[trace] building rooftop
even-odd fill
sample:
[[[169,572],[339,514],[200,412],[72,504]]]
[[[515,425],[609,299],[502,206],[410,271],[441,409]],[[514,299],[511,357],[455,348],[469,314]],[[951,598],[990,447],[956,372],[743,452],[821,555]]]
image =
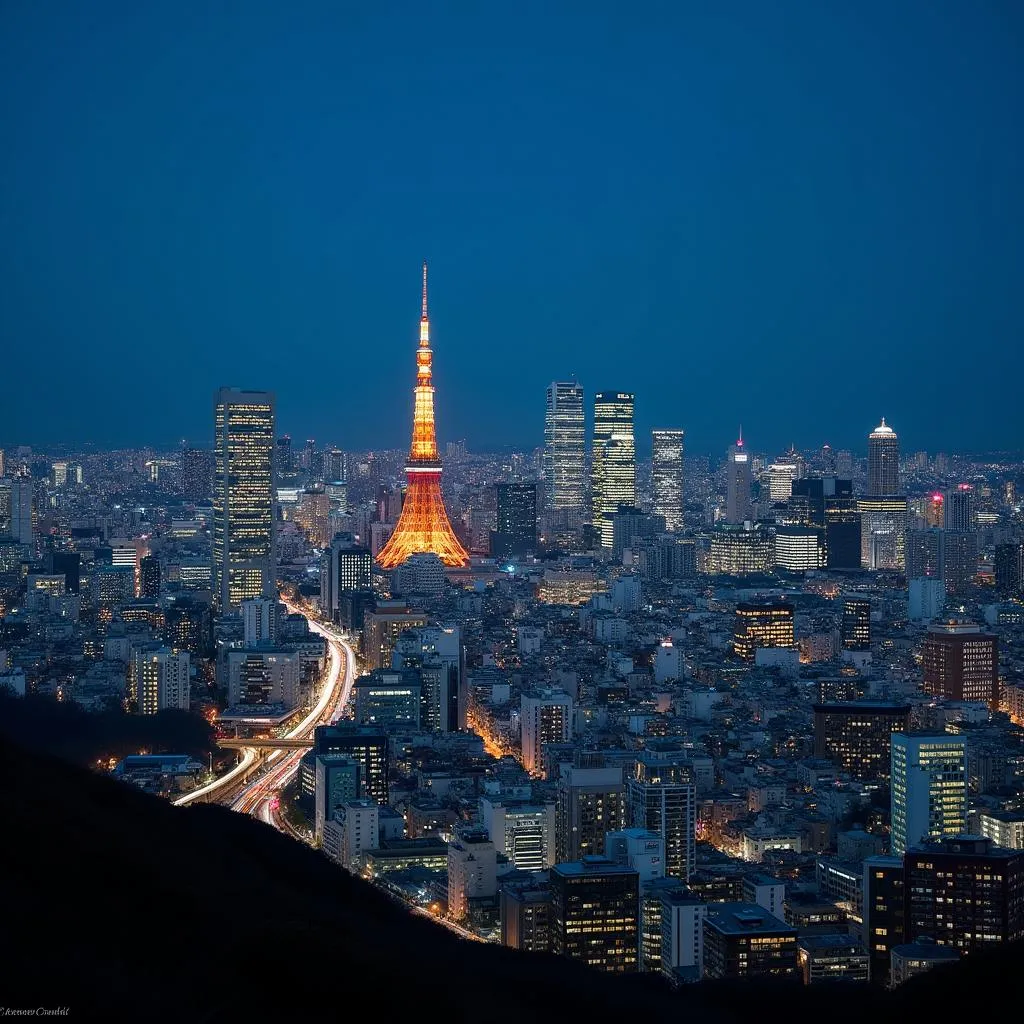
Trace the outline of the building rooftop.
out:
[[[796,935],[798,929],[787,924],[757,904],[747,903],[718,903],[709,905],[707,923],[722,933],[737,935],[754,932],[779,932]]]
[[[552,869],[552,874],[558,874],[564,877],[579,877],[591,875],[609,875],[613,874],[638,876],[638,872],[627,865],[621,865],[601,856],[588,856],[579,861],[556,864]]]

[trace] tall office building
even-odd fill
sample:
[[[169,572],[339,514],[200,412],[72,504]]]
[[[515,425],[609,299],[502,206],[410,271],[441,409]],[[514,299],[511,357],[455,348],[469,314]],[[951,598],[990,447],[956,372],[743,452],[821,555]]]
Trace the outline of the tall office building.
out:
[[[215,453],[208,450],[186,447],[181,452],[181,484],[182,496],[189,502],[209,502],[213,494],[215,470]]]
[[[794,607],[783,601],[761,603],[742,603],[737,605],[734,622],[733,652],[743,660],[754,661],[757,648],[794,647]]]
[[[360,795],[384,805],[388,804],[390,766],[387,733],[373,726],[363,726],[350,723],[319,726],[315,729],[313,750],[316,756],[325,755],[345,755],[359,764]]]
[[[843,602],[841,632],[842,645],[844,649],[862,651],[871,649],[871,602],[866,599],[845,599]]]
[[[395,638],[390,667],[397,669],[416,669],[421,675],[421,725],[428,732],[453,732],[465,729],[468,697],[464,662],[465,652],[461,640],[460,628],[456,626],[422,626],[405,630]]]
[[[633,973],[639,970],[639,874],[628,866],[615,864],[603,857],[595,856],[578,861],[557,864],[550,872],[551,908],[551,948],[554,953],[580,961],[598,970],[616,973]]]
[[[145,598],[152,598],[159,597],[161,588],[161,568],[159,559],[153,555],[148,555],[141,558],[139,570],[139,596]]]
[[[664,874],[677,879],[686,880],[695,868],[696,844],[696,794],[691,765],[682,760],[666,760],[652,755],[642,755],[636,762],[634,774],[627,782],[628,815],[634,828],[645,829],[662,837],[665,845]]]
[[[275,399],[272,393],[223,388],[217,393],[215,405],[215,477],[213,511],[213,584],[214,600],[220,612],[235,611],[246,598],[276,598],[276,546],[275,542],[274,455]]]
[[[925,693],[953,701],[985,701],[993,710],[999,706],[999,663],[998,638],[994,635],[986,633],[976,624],[957,619],[930,625],[924,641],[922,653],[922,688]]]
[[[371,590],[372,580],[372,556],[369,548],[357,543],[351,534],[338,534],[333,539],[328,550],[324,552],[320,562],[321,608],[336,622],[338,618],[344,595],[356,592],[367,592]]]
[[[886,424],[883,416],[881,424],[870,433],[868,444],[868,474],[867,495],[872,496],[888,496],[900,494],[899,479],[899,446],[898,435]]]
[[[546,504],[548,510],[583,510],[585,498],[584,453],[585,447],[583,393],[582,386],[574,382],[554,382],[547,387],[543,463],[546,488]]]
[[[515,483],[500,483],[495,485],[497,530],[491,533],[491,555],[497,557],[509,557],[522,556],[537,549],[537,497],[535,484]]]
[[[524,692],[521,697],[521,730],[522,762],[525,769],[532,774],[541,774],[543,770],[543,752],[545,744],[569,742],[572,738],[573,698],[562,690],[544,689]]]
[[[891,854],[901,856],[921,842],[964,833],[966,826],[967,798],[966,743],[964,737],[947,734],[891,733]]]
[[[654,515],[664,517],[666,529],[672,532],[682,530],[684,525],[683,473],[684,459],[684,430],[653,430],[652,435],[652,511]]]
[[[814,724],[814,756],[833,760],[854,778],[861,780],[874,780],[889,776],[891,769],[891,733],[906,732],[909,725],[910,705],[871,701],[817,703],[813,706]]]
[[[1024,939],[1024,852],[995,846],[989,838],[973,835],[957,835],[924,845],[919,849],[908,852],[904,860],[904,890],[907,939],[914,941],[928,937],[965,955],[977,952],[990,951],[997,945]]]
[[[636,506],[636,465],[634,423],[634,394],[624,392],[606,391],[595,394],[595,406],[592,454],[592,523],[599,532],[601,547],[611,549],[613,545],[613,516],[621,506]]]
[[[907,513],[907,498],[900,494],[899,459],[899,438],[883,418],[881,424],[872,431],[868,440],[868,482],[866,495],[858,500],[857,506],[861,516],[861,563],[866,568],[884,570],[902,570],[905,565],[905,540]]]
[[[18,475],[0,482],[0,536],[7,534],[18,544],[29,545],[33,543],[33,526],[35,497],[32,477]]]
[[[831,569],[859,568],[861,522],[853,494],[852,481],[831,476],[796,479],[792,481],[789,512],[799,526],[824,530],[825,565]]]
[[[745,449],[741,430],[739,437],[735,445],[729,449],[727,456],[726,471],[726,524],[739,525],[752,518],[751,487],[752,476],[751,455]]]
[[[945,495],[943,510],[944,549],[943,572],[947,593],[953,595],[961,593],[974,585],[978,569],[979,545],[976,492],[970,484],[962,484]]]

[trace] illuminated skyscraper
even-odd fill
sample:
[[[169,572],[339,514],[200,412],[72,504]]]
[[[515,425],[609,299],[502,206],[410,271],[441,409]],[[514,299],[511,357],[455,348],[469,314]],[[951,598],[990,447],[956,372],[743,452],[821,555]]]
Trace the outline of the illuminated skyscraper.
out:
[[[958,835],[966,831],[967,798],[966,743],[964,737],[947,734],[920,734],[892,732],[891,737],[891,854],[900,856],[923,841]]]
[[[683,477],[684,430],[653,430],[652,435],[652,475],[653,513],[664,517],[667,531],[680,531],[684,524]]]
[[[596,393],[592,458],[592,522],[600,532],[601,547],[610,549],[613,545],[613,516],[621,506],[636,506],[636,470],[634,424],[634,397],[632,393],[609,391]]]
[[[872,569],[898,570],[905,568],[905,542],[907,511],[906,497],[901,495],[899,489],[899,437],[883,420],[869,435],[868,450],[868,474],[867,495],[858,500],[858,510],[861,514],[861,557],[863,566]]]
[[[441,463],[437,447],[434,416],[434,395],[427,301],[427,266],[424,262],[419,346],[417,353],[417,379],[415,388],[413,430],[409,461],[406,468],[408,486],[399,520],[387,543],[377,556],[378,564],[385,569],[393,569],[417,552],[434,552],[448,566],[465,566],[469,560],[468,554],[455,535],[448,518],[440,488]]]
[[[868,483],[867,494],[871,496],[885,496],[899,494],[899,443],[897,434],[886,424],[883,416],[879,426],[869,435],[868,456]]]
[[[585,498],[584,475],[584,423],[583,388],[576,382],[553,382],[547,389],[547,399],[545,419],[545,444],[543,460],[548,510],[582,510]]]
[[[726,469],[727,479],[726,524],[739,525],[751,519],[751,467],[750,454],[745,450],[741,430],[740,435],[735,445],[729,449]]]
[[[272,393],[222,388],[215,398],[215,458],[213,562],[213,583],[214,599],[220,611],[236,610],[242,601],[257,597],[272,598],[276,597],[276,560],[274,492],[273,484],[274,454],[275,399]]]

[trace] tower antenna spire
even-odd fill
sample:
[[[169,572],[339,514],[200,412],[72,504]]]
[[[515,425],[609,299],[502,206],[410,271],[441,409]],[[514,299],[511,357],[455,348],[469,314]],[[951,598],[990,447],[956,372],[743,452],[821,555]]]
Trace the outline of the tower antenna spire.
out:
[[[428,320],[427,278],[427,263],[424,259],[422,269],[422,313],[421,320]]]
[[[742,447],[743,443],[742,424],[739,425],[738,447]]]

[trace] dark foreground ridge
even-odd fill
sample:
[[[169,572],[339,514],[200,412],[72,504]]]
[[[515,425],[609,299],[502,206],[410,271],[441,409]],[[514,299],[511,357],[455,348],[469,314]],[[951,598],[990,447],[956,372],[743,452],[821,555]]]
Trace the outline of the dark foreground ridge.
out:
[[[493,1022],[654,1019],[675,1020],[681,1012],[715,1022],[751,1021],[914,1019],[936,1007],[949,1019],[1010,999],[1022,953],[1021,944],[921,977],[891,996],[866,989],[707,984],[671,991],[656,978],[603,976],[570,962],[464,941],[441,927],[414,917],[368,884],[348,875],[318,854],[250,819],[218,807],[178,808],[75,766],[3,743],[0,753],[4,900],[1,1004],[7,1007],[70,1007],[69,1019],[209,1021],[339,1019],[358,1013],[369,1018]]]

